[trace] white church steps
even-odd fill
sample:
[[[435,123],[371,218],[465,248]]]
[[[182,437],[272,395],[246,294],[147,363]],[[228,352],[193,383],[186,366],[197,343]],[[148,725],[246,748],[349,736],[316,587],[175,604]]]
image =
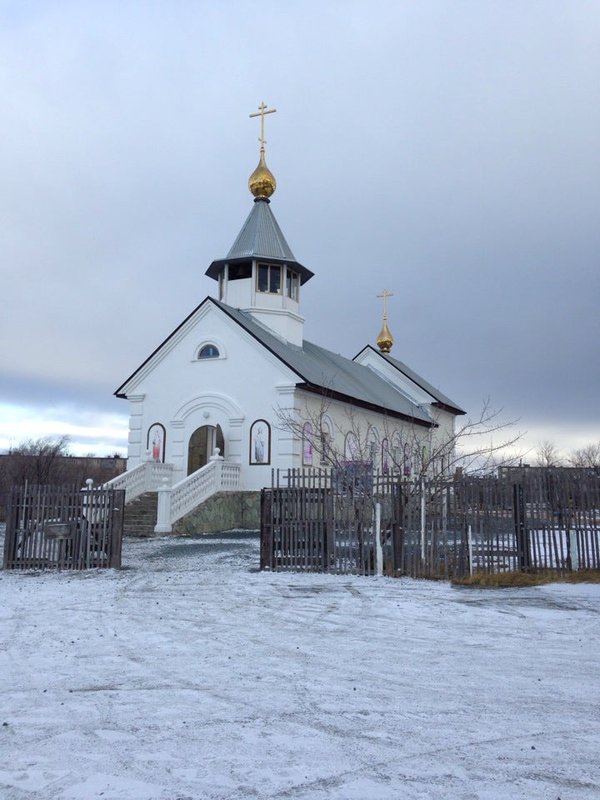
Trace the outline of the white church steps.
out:
[[[209,460],[208,464],[185,478],[171,487],[166,480],[158,490],[158,501],[157,522],[154,533],[170,533],[174,522],[180,519],[218,492],[238,490],[240,485],[240,464],[226,462],[220,455],[213,455]]]
[[[157,522],[153,533],[171,533],[173,524],[218,492],[229,491],[237,491],[240,487],[240,464],[226,461],[216,453],[209,460],[208,464],[175,484],[171,487],[173,465],[147,461],[109,481],[106,487],[125,490],[125,502],[129,503],[147,492],[158,492]]]

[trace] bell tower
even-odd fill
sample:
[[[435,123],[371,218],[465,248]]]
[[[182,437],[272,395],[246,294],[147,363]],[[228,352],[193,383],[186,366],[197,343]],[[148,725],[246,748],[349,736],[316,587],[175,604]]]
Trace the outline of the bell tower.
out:
[[[304,318],[300,314],[300,289],[314,274],[298,262],[290,249],[270,207],[270,199],[277,186],[275,178],[266,164],[264,131],[265,115],[275,113],[276,109],[268,109],[263,101],[258,111],[248,116],[261,118],[260,148],[259,163],[247,182],[254,199],[254,205],[226,258],[213,261],[205,274],[219,282],[219,299],[228,305],[248,312],[279,337],[292,344],[302,347]]]

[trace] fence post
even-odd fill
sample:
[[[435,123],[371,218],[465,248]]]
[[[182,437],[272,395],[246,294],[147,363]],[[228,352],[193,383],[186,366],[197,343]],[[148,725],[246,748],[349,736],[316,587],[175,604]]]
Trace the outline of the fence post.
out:
[[[473,575],[473,550],[472,527],[469,522],[467,531],[468,539],[468,546],[469,568],[469,572],[471,578]]]
[[[514,519],[519,567],[523,572],[529,570],[531,566],[531,562],[525,517],[525,505],[523,485],[514,483],[513,487]]]
[[[16,555],[16,546],[18,531],[19,510],[22,504],[19,501],[20,495],[19,488],[12,486],[7,509],[3,563],[3,568],[6,569],[13,565]],[[26,493],[23,492],[23,498]]]
[[[420,482],[421,500],[420,535],[421,533],[421,560],[423,565],[425,561],[426,541],[426,513],[425,490],[425,481],[423,477]]]
[[[274,489],[273,487],[274,481],[272,477],[272,487],[270,491],[265,488],[261,490],[261,501],[260,514],[261,520],[260,543],[260,570],[270,570],[273,566],[273,537],[272,508]]]
[[[84,498],[84,507],[86,510],[85,516],[86,520],[84,540],[85,554],[85,565],[86,569],[90,569],[91,543],[91,536],[94,520],[94,512],[93,479],[89,478],[85,482],[86,486]]]
[[[125,489],[121,490],[111,490],[111,501],[112,514],[111,527],[110,558],[109,567],[119,569],[121,568],[122,541],[125,504]]]
[[[164,477],[157,491],[158,498],[157,507],[157,522],[153,533],[170,533],[173,529],[170,521],[171,503],[171,490],[168,478]]]
[[[375,522],[374,526],[375,542],[376,568],[376,576],[383,576],[383,554],[381,540],[381,503],[377,502],[375,505]]]
[[[392,490],[392,552],[393,574],[396,578],[404,567],[404,509],[402,485],[400,481],[394,481],[391,486]]]
[[[578,571],[580,566],[579,561],[579,553],[577,533],[576,529],[568,531],[569,543],[570,556],[571,568],[574,571]]]

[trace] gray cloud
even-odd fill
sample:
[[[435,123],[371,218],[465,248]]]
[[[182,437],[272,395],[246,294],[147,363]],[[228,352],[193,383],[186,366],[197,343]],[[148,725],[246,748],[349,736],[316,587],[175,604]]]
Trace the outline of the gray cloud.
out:
[[[109,4],[24,4],[0,11],[2,23],[4,122],[0,133],[2,298],[0,369],[3,399],[18,397],[43,413],[50,403],[75,397],[92,409],[127,408],[111,398],[112,392],[215,285],[202,274],[211,261],[226,254],[251,206],[245,183],[258,158],[257,125],[246,116],[263,99],[279,108],[267,128],[268,162],[280,182],[272,207],[298,259],[316,273],[302,294],[307,336],[350,357],[378,333],[381,318],[376,294],[386,287],[394,293],[389,312],[396,354],[474,413],[488,394],[525,428],[561,432],[574,424],[599,439],[598,388],[600,206],[599,7],[582,3],[347,3]]]

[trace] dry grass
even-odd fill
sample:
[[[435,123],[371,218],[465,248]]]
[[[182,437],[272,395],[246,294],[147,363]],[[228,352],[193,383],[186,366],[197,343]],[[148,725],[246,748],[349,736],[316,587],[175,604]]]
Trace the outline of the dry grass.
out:
[[[493,574],[487,573],[475,573],[472,577],[456,578],[452,580],[452,585],[463,586],[500,588],[513,588],[533,586],[557,582],[576,583],[600,583],[600,570],[588,570],[560,573],[553,571],[521,572],[506,572]]]

